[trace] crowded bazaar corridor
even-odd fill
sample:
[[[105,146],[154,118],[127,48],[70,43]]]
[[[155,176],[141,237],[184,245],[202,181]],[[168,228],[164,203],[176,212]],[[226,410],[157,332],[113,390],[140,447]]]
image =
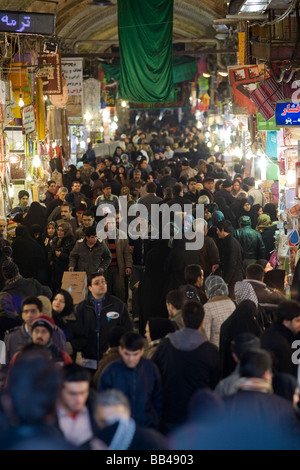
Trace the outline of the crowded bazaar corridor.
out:
[[[300,450],[300,195],[300,88],[299,64],[300,0],[80,0],[1,0],[0,7],[0,450],[101,450],[100,461],[108,465],[198,465],[200,450]]]

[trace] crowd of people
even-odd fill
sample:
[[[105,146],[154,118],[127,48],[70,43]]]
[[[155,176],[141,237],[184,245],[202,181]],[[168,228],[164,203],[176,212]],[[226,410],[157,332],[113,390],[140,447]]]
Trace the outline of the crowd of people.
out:
[[[166,126],[158,131],[140,126],[121,134],[113,155],[97,156],[91,144],[77,165],[70,164],[62,175],[62,185],[50,178],[44,200],[32,202],[26,189],[19,192],[19,203],[0,222],[1,289],[0,294],[0,338],[4,346],[1,356],[0,449],[170,450],[267,448],[299,449],[300,445],[298,400],[298,363],[295,345],[300,333],[299,285],[295,282],[291,297],[286,294],[287,274],[274,261],[278,217],[276,203],[265,203],[262,190],[256,187],[254,178],[245,176],[241,163],[229,169],[219,153],[212,157],[197,127]],[[88,292],[78,302],[62,285],[64,272],[86,272]],[[192,232],[192,240],[201,232],[203,243],[198,249],[187,248],[187,231]],[[155,228],[151,211],[154,206],[162,210],[159,225]],[[179,217],[165,219],[163,210],[179,207]],[[127,225],[123,224],[121,196],[125,196]],[[134,220],[135,207],[142,206],[147,209],[147,219],[139,212]],[[133,219],[141,236],[134,236],[129,224]],[[167,223],[170,230],[168,237],[162,236]],[[200,204],[203,209],[203,217],[196,211]],[[99,236],[99,225],[103,224],[104,230]]]

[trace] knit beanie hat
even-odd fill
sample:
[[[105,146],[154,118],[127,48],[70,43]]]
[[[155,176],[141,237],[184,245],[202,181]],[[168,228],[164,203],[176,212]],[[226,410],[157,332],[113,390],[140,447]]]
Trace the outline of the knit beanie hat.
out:
[[[2,274],[5,279],[10,280],[8,279],[12,279],[15,277],[19,274],[19,270],[18,266],[14,263],[12,259],[8,259],[2,263]]]
[[[53,319],[45,315],[40,315],[33,321],[31,326],[33,331],[35,327],[41,326],[47,328],[47,329],[50,333],[50,335],[52,335],[55,325],[55,323]]]
[[[260,228],[266,228],[271,226],[272,224],[272,222],[270,216],[267,214],[262,214],[258,217],[257,222],[257,227]]]

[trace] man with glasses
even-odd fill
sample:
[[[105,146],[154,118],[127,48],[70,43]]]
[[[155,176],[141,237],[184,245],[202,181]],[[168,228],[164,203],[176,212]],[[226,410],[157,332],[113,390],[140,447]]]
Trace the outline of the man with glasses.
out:
[[[99,273],[94,273],[88,276],[88,282],[89,297],[78,304],[76,310],[76,314],[82,322],[85,336],[88,338],[85,346],[82,351],[82,365],[95,373],[98,365],[98,361],[102,358],[104,352],[109,348],[108,339],[108,332],[116,326],[122,326],[127,331],[133,331],[133,326],[129,317],[127,308],[124,302],[112,295],[107,295],[107,286],[105,276]]]

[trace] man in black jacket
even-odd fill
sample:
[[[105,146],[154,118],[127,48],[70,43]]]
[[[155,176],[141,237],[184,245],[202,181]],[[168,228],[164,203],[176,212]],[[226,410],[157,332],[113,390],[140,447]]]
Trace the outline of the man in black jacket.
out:
[[[88,276],[88,289],[90,294],[89,298],[84,300],[77,305],[76,314],[80,317],[87,340],[86,344],[82,352],[82,365],[94,372],[97,368],[98,362],[102,357],[103,353],[109,348],[107,332],[115,326],[122,326],[126,331],[130,331],[134,328],[129,317],[126,305],[116,297],[112,295],[107,295],[107,286],[105,278],[101,273],[94,273]]]
[[[296,349],[298,345],[298,339],[300,331],[300,305],[298,302],[294,301],[283,300],[278,306],[274,314],[274,320],[271,326],[265,330],[261,338],[261,344],[262,348],[268,350],[271,354],[273,358],[273,371],[277,373],[282,372],[290,374],[297,378],[299,358],[298,360],[299,354]]]
[[[204,309],[200,302],[196,301],[188,301],[183,305],[182,316],[182,320],[184,327],[173,333],[168,334],[161,342],[158,346],[152,358],[153,362],[158,366],[162,380],[163,397],[162,424],[161,432],[168,433],[178,427],[187,419],[189,404],[194,393],[201,388],[209,388],[214,389],[220,378],[220,360],[217,347],[208,341],[205,336],[200,330],[202,326],[204,317]]]

